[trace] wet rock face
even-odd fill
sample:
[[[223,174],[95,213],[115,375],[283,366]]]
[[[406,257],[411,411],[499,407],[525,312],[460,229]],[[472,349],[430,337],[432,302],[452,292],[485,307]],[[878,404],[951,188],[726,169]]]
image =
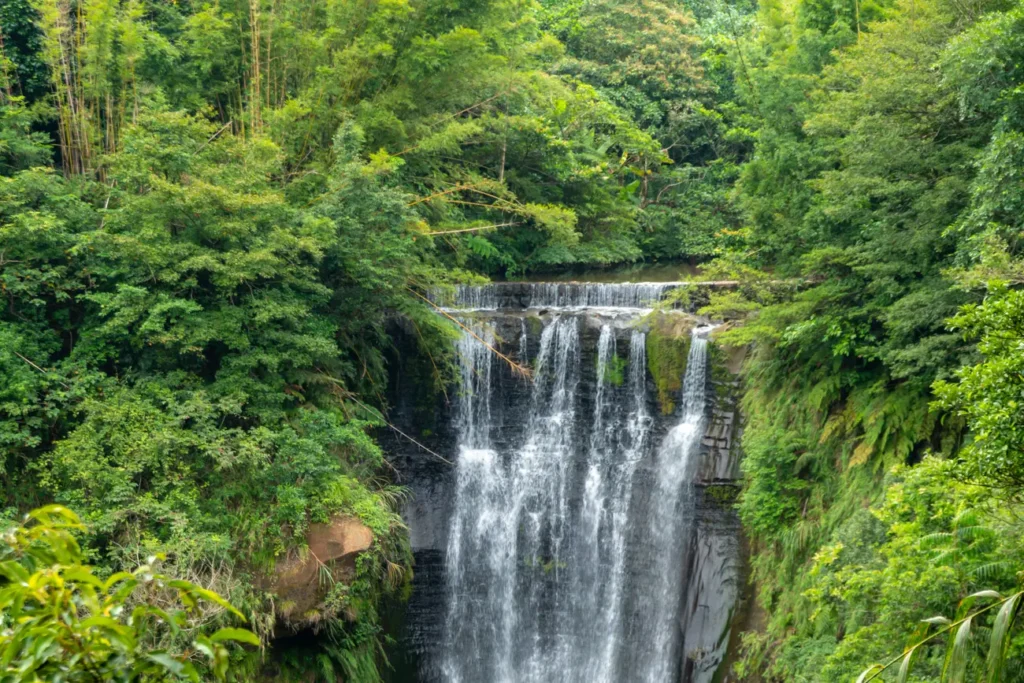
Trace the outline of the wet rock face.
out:
[[[308,549],[304,551],[296,551],[277,563],[271,582],[271,588],[277,597],[277,614],[285,626],[293,631],[313,625],[322,618],[320,611],[331,581],[323,581],[323,572],[329,572],[334,582],[349,583],[355,578],[357,557],[371,547],[374,539],[371,530],[357,519],[339,515],[327,523],[311,524],[306,538]]]
[[[405,628],[399,636],[400,646],[390,657],[396,669],[391,681],[449,681],[440,664],[439,652],[446,636],[446,593],[449,589],[448,551],[455,501],[459,433],[456,425],[460,396],[458,387],[449,387],[445,396],[425,397],[417,380],[424,372],[411,338],[396,330],[396,350],[391,359],[391,423],[451,463],[443,462],[392,431],[380,436],[401,483],[413,494],[403,514],[408,524],[416,563],[413,593],[404,613]],[[713,356],[707,378],[704,430],[694,474],[693,525],[672,569],[681,584],[680,606],[675,625],[675,680],[668,683],[709,683],[722,677],[721,664],[726,658],[737,595],[743,582],[741,537],[732,501],[738,470],[738,418],[735,404],[736,382],[728,364]],[[514,359],[530,366],[538,355],[541,331],[560,311],[529,307],[538,292],[525,285],[505,285],[503,310],[478,313],[494,333],[496,347]],[[580,316],[578,415],[593,413],[597,384],[598,343],[603,328],[611,329],[620,356],[625,357],[637,320],[637,315],[607,310]],[[501,450],[520,439],[526,411],[531,410],[531,384],[497,363],[491,376],[492,396],[489,417],[494,449]],[[655,380],[647,370],[646,413],[651,416],[649,440],[660,444],[680,415],[663,414]],[[650,506],[655,474],[646,460],[637,468],[633,505],[639,509]],[[626,632],[643,624],[642,601],[626,596],[625,607]],[[627,559],[628,583],[634,591],[648,578]],[[571,439],[585,445],[590,439],[588,420],[579,420]],[[615,374],[629,368],[605,369],[614,375],[604,391],[626,395]],[[628,663],[619,672],[615,680],[634,681]],[[552,565],[551,575],[571,568]],[[542,562],[537,573],[545,575],[547,568]]]
[[[709,414],[702,440],[702,453],[696,486],[696,525],[687,572],[687,588],[679,619],[683,640],[680,674],[680,683],[708,683],[733,680],[727,670],[729,660],[737,645],[737,621],[746,582],[746,547],[735,503],[740,487],[740,439],[742,435],[742,419],[738,405],[740,390],[738,373],[746,350],[716,347],[712,350],[707,410]]]
[[[680,680],[684,683],[707,683],[731,680],[724,666],[735,644],[733,639],[739,599],[743,591],[745,576],[745,554],[741,526],[733,505],[738,488],[734,483],[698,484],[696,531],[691,550],[692,557],[687,574],[687,589],[680,616],[680,625],[683,635],[682,660],[680,666]]]

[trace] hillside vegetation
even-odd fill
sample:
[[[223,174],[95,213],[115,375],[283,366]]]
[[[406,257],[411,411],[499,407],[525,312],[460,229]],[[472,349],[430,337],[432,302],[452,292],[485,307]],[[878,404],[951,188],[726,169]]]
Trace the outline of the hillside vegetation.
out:
[[[744,488],[738,507],[752,546],[752,575],[763,623],[745,634],[735,673],[741,680],[846,681],[942,628],[921,620],[998,606],[971,620],[950,657],[945,634],[916,649],[911,677],[1020,681],[1023,638],[1012,628],[1024,559],[1020,493],[1024,484],[1024,265],[1019,256],[1024,206],[1024,4],[1005,0],[623,0],[4,0],[0,12],[0,494],[7,519],[52,502],[77,511],[84,556],[103,576],[165,555],[163,572],[213,590],[238,608],[275,661],[274,676],[376,681],[386,669],[382,607],[407,592],[412,570],[401,500],[373,431],[385,428],[388,325],[400,319],[432,362],[436,388],[450,381],[453,326],[427,300],[433,288],[493,277],[678,258],[705,264],[705,277],[739,279],[740,288],[715,296],[705,313],[732,321],[721,341],[754,348],[745,370]],[[360,519],[374,538],[350,580],[333,582],[312,622],[324,638],[312,663],[275,652],[278,605],[266,579],[284,557],[303,548],[309,527],[340,515]],[[233,651],[229,676],[251,681],[265,665],[264,653]],[[194,628],[211,632],[225,625],[216,613]]]

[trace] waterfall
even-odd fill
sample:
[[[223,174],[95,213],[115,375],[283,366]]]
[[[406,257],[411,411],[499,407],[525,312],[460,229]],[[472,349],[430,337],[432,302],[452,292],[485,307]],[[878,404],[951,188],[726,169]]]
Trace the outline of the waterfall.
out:
[[[479,311],[494,310],[498,308],[497,292],[492,285],[479,286],[469,285],[457,285],[454,297],[454,302],[456,306],[463,309]]]
[[[621,613],[626,581],[627,538],[634,474],[648,440],[651,419],[646,410],[646,391],[645,334],[635,330],[631,333],[629,363],[629,385],[630,411],[624,416],[607,397],[608,358],[616,356],[600,353],[605,346],[599,342],[598,377],[598,394],[595,404],[595,426],[590,446],[590,466],[583,505],[584,519],[591,513],[593,521],[582,529],[591,532],[583,538],[591,545],[596,573],[592,578],[598,590],[588,593],[583,602],[593,597],[596,609],[594,615],[584,615],[585,622],[595,625],[599,648],[584,680],[599,681],[615,680],[621,639]],[[619,448],[608,448],[618,434],[623,440]],[[610,329],[605,325],[600,333],[602,342]],[[605,548],[603,562],[600,556],[599,548]],[[606,572],[604,582],[599,572]]]
[[[501,393],[502,362],[475,337],[466,333],[457,343],[461,375],[455,419],[458,439],[452,508],[446,551],[444,637],[435,676],[450,683],[618,683],[671,683],[678,674],[681,633],[677,617],[685,583],[684,560],[693,520],[690,508],[694,466],[704,428],[707,345],[705,330],[694,330],[676,424],[657,440],[650,408],[644,333],[567,311],[541,321],[542,329],[531,337],[524,318],[515,327],[520,362],[532,361],[533,382],[511,398]],[[542,292],[542,296],[562,300],[569,309],[580,301],[618,302],[638,308],[659,292],[639,290],[630,294]],[[479,338],[493,345],[494,333],[478,323],[465,321]],[[482,308],[487,308],[489,294],[462,292]],[[585,343],[587,323],[599,328],[595,347],[592,335]]]
[[[542,332],[525,438],[514,453],[500,453],[490,447],[490,433],[474,419],[491,403],[489,376],[495,359],[466,348],[468,334],[460,342],[463,363],[459,453],[454,515],[447,554],[449,589],[446,644],[442,669],[447,681],[521,681],[524,669],[541,675],[550,664],[544,661],[547,635],[541,621],[541,606],[549,594],[543,574],[561,574],[561,544],[567,532],[568,482],[575,417],[576,386],[579,376],[579,320],[572,318],[553,320]]]

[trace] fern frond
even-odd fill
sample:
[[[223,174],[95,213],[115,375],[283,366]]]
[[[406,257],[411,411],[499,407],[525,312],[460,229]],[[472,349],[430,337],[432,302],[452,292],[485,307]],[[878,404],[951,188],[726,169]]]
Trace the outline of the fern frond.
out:
[[[947,542],[953,539],[953,532],[936,532],[922,537],[917,541],[920,549],[928,549],[936,547],[942,542]]]
[[[978,566],[970,571],[976,578],[987,583],[991,583],[992,578],[1001,575],[1008,575],[1013,573],[1014,566],[1011,562],[1005,561],[997,561],[988,563]]]

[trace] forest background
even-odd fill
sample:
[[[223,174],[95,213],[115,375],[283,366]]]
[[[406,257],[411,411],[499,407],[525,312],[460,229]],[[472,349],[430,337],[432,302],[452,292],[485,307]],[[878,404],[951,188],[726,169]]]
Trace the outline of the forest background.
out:
[[[761,622],[745,634],[735,673],[749,681],[847,680],[925,635],[921,619],[969,610],[1016,593],[1024,566],[1020,494],[1024,481],[1024,302],[1020,243],[1024,206],[1024,4],[1002,0],[502,0],[4,0],[0,5],[0,485],[7,518],[52,501],[79,512],[88,561],[107,573],[165,554],[164,571],[218,591],[238,607],[266,646],[274,636],[274,597],[259,580],[319,522],[339,513],[357,516],[375,536],[352,581],[334,586],[320,619],[327,635],[313,659],[277,656],[273,675],[373,681],[385,673],[381,608],[408,588],[412,560],[384,456],[371,435],[384,424],[388,324],[399,318],[435,363],[438,388],[450,379],[452,329],[427,300],[434,288],[494,276],[678,259],[705,263],[705,276],[739,279],[740,289],[716,296],[705,312],[732,321],[723,343],[753,345],[745,377],[744,489],[738,504],[750,544]],[[916,651],[915,676],[935,681],[949,666],[943,637]],[[976,617],[964,675],[980,677],[994,619]],[[267,668],[259,652],[235,652],[231,675],[247,681]],[[1018,662],[1024,638],[1011,630],[1001,653]],[[1024,680],[1011,666],[1003,679]]]

